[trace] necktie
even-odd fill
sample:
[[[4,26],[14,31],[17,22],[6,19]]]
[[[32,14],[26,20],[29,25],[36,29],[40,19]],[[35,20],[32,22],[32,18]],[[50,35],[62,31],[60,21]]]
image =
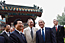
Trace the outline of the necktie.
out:
[[[10,35],[10,30],[9,33]]]
[[[44,42],[45,40],[44,30],[42,28],[42,34]]]
[[[57,26],[56,28],[56,33],[57,31]]]
[[[9,30],[9,35],[7,36],[10,36],[10,32]]]
[[[23,34],[21,32],[20,34],[23,40],[25,40],[25,38]]]
[[[31,36],[33,40],[33,31],[31,27]]]

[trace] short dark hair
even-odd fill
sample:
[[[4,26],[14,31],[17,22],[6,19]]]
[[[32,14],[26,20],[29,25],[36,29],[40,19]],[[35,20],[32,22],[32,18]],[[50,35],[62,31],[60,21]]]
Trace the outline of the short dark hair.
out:
[[[14,21],[14,27],[17,23],[17,21],[23,21],[19,18]]]
[[[34,22],[32,19],[28,19],[27,23],[29,23],[29,20],[32,20]]]
[[[10,24],[5,24],[4,28],[5,26],[5,29],[7,25],[8,25]]]

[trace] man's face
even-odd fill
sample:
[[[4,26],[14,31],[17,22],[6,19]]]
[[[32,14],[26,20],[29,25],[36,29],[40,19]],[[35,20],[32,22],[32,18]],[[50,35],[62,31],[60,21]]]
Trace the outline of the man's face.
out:
[[[17,21],[16,28],[18,30],[22,30],[23,25],[22,22],[23,21]]]
[[[43,28],[45,23],[41,20],[38,22],[40,27]]]
[[[58,21],[54,20],[53,21],[54,25],[57,25],[58,23]]]
[[[5,29],[6,31],[10,31],[10,25],[7,25]]]
[[[29,20],[28,25],[32,27],[33,27],[34,23],[32,20]]]

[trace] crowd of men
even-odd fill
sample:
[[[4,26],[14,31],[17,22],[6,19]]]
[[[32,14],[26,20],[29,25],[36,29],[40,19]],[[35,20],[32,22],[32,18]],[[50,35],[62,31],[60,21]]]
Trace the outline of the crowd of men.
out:
[[[32,19],[28,19],[27,23],[28,25],[28,27],[23,30],[23,33],[22,30],[24,25],[23,24],[22,20],[20,19],[16,19],[14,22],[14,26],[15,28],[12,33],[10,30],[10,26],[11,25],[7,24],[3,27],[6,27],[3,29],[5,29],[0,35],[0,43],[64,43],[64,38],[63,40],[64,34],[64,27],[59,25],[58,24],[58,20],[55,19],[53,20],[54,26],[53,28],[47,27],[45,27],[45,22],[43,20],[39,20],[38,23],[40,27],[40,29],[39,29],[35,27],[34,28],[34,23]]]

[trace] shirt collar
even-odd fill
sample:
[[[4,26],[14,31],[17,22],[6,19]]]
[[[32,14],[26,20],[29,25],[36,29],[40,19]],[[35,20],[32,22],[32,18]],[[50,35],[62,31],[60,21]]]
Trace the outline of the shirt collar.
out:
[[[45,27],[43,27],[44,35],[45,33]],[[41,29],[41,36],[42,34],[42,27]]]
[[[46,27],[43,27],[43,31],[45,28]],[[40,28],[42,29],[41,26]]]
[[[3,31],[7,33],[6,34],[10,33],[5,30]]]
[[[22,33],[22,32],[16,29],[15,29],[19,34]]]
[[[4,32],[9,36],[10,36],[9,31],[8,33],[5,29]]]
[[[58,28],[58,24],[57,26],[54,26]]]
[[[29,26],[28,28],[31,30],[31,28]],[[32,28],[33,30],[33,27]]]

